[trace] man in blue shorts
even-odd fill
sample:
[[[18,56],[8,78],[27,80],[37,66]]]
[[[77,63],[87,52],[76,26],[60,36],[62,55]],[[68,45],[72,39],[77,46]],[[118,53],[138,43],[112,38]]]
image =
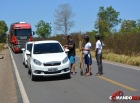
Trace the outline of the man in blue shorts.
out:
[[[75,54],[76,56],[75,47],[75,42],[70,35],[67,36],[68,44],[63,46],[65,46],[65,47],[69,49],[68,56],[69,59],[71,64],[71,68],[74,76],[75,74]]]

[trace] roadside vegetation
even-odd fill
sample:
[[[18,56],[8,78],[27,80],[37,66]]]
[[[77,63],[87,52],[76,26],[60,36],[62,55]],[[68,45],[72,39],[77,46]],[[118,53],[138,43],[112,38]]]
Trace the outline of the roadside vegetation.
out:
[[[139,43],[140,34],[132,34],[127,36],[129,37],[125,36],[121,36],[123,37],[118,36],[119,35],[123,35],[121,34],[117,34],[117,36],[121,38],[118,38],[117,38],[115,34],[114,36],[105,38],[103,41],[105,45],[105,48],[103,50],[103,59],[116,62],[132,65],[136,66],[140,66],[140,41]],[[64,35],[56,35],[58,36],[54,36],[50,38],[47,38],[47,40],[56,40],[60,41],[62,45],[65,45],[67,43],[66,36]],[[84,34],[77,33],[73,33],[72,36],[73,38],[76,42],[76,54],[78,55],[80,54],[79,47],[79,42],[78,35],[81,35],[83,40]],[[94,38],[94,34],[91,34],[91,38],[92,48],[92,57],[95,58],[95,54],[94,50],[95,46],[95,42],[96,42]],[[41,40],[45,40],[46,39],[40,38],[34,38],[35,41]],[[83,45],[84,47],[84,42]],[[89,32],[88,34],[90,34]]]
[[[5,43],[0,43],[0,52],[3,50],[4,44]]]
[[[96,21],[90,21],[94,24],[93,26],[94,30],[89,31],[85,32],[78,31],[71,33],[70,32],[71,28],[74,27],[75,22],[71,18],[75,16],[72,10],[72,8],[70,4],[64,4],[57,6],[59,7],[55,10],[55,14],[54,16],[56,20],[54,21],[56,31],[59,31],[59,34],[55,34],[55,36],[51,36],[51,30],[52,32],[51,23],[41,20],[35,25],[36,29],[36,34],[39,36],[36,38],[34,38],[34,41],[43,40],[58,40],[63,45],[67,44],[66,36],[69,34],[72,35],[72,36],[76,43],[76,50],[78,56],[79,52],[79,41],[82,40],[83,42],[83,38],[86,33],[90,36],[90,40],[92,44],[92,55],[94,59],[94,55],[95,43],[96,43],[95,39],[95,35],[100,35],[101,39],[105,45],[105,47],[103,50],[103,59],[104,59],[121,63],[123,63],[138,66],[140,66],[140,17],[136,20],[127,20],[119,18],[119,16],[121,13],[117,11],[111,6],[104,8],[103,6],[99,7],[99,10],[97,14],[97,18]],[[5,21],[0,21],[0,43],[2,43],[6,42],[6,33],[8,29],[6,24]],[[115,29],[120,24],[120,28]],[[2,47],[0,44],[0,51]],[[80,38],[79,40],[79,36],[80,34]],[[83,45],[84,47],[84,42]]]
[[[112,52],[108,52],[108,50],[103,50],[103,58],[102,56],[103,60],[106,60],[116,62],[130,65],[139,66],[140,66],[140,56],[127,56],[122,54],[120,55],[121,54],[116,54]],[[76,52],[79,57],[80,52],[79,49],[76,49]],[[93,49],[92,53],[92,57],[95,58],[95,52]]]

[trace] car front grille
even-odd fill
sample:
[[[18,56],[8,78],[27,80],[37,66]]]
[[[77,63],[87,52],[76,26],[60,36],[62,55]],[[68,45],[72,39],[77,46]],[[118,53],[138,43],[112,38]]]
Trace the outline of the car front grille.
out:
[[[61,64],[61,62],[59,61],[51,61],[53,62],[48,62],[42,64],[45,66],[57,66]]]
[[[61,73],[61,70],[57,70],[59,71],[51,72],[47,72],[49,71],[44,72],[44,74],[52,74]]]

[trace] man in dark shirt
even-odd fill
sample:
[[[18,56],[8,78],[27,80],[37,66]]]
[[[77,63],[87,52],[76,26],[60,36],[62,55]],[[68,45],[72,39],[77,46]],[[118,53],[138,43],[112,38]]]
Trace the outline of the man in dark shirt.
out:
[[[75,47],[75,42],[70,35],[67,36],[68,44],[63,46],[65,46],[65,47],[69,49],[68,56],[69,59],[71,64],[71,68],[73,72],[73,75],[75,75],[75,54],[76,56]]]

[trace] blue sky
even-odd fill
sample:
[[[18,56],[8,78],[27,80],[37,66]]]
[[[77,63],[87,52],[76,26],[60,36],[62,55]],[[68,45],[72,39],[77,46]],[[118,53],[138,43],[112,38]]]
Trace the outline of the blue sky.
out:
[[[52,29],[52,36],[59,32],[54,29],[55,25],[54,24],[55,19],[54,14],[55,9],[57,9],[58,5],[68,3],[72,6],[72,10],[75,15],[75,16],[71,19],[75,21],[75,25],[71,30],[70,32],[74,32],[83,31],[81,32],[92,31],[94,28],[94,23],[97,18],[97,14],[100,6],[104,6],[105,8],[111,6],[117,11],[120,12],[119,18],[127,20],[135,20],[140,19],[140,0],[1,0],[0,5],[0,20],[4,20],[7,24],[8,28],[12,22],[24,21],[29,23],[31,24],[33,29],[31,30],[35,31],[36,29],[34,25],[40,20],[43,20],[47,22],[51,23]]]

